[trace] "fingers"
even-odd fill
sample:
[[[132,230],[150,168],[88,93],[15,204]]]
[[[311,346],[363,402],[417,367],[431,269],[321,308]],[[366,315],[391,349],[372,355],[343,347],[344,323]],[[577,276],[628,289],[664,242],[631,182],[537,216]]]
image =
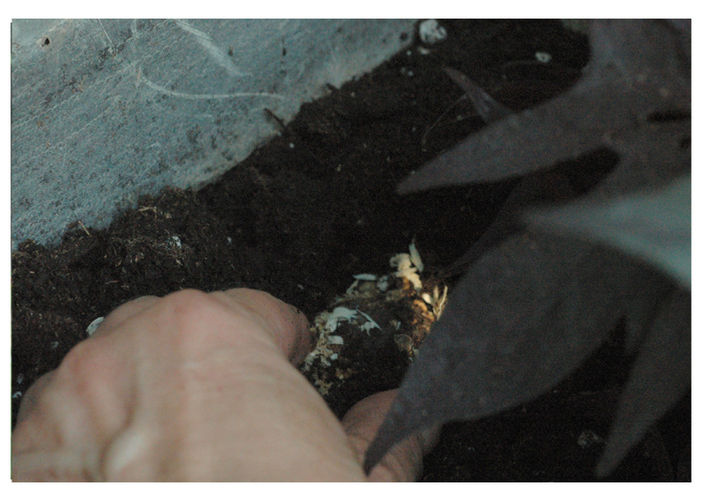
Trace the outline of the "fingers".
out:
[[[17,424],[21,423],[37,406],[37,398],[45,388],[49,385],[53,378],[53,371],[45,374],[38,378],[29,388],[24,395],[20,404],[17,416]]]
[[[223,291],[218,291],[208,294],[213,298],[225,304],[232,312],[241,313],[242,310],[260,324],[287,358],[295,365],[300,364],[312,347],[312,341],[307,318],[301,311],[265,292],[251,289],[239,288]],[[117,326],[152,307],[158,302],[168,298],[160,298],[156,296],[143,296],[130,301],[120,306],[108,315],[95,332],[93,337],[102,336],[114,331]]]
[[[118,307],[106,316],[104,320],[91,337],[96,338],[114,332],[115,328],[125,321],[144,311],[155,304],[160,299],[156,296],[142,296],[129,301]],[[17,425],[21,422],[36,408],[38,396],[41,395],[50,384],[54,378],[55,370],[41,376],[32,384],[23,397],[20,406],[17,417]]]
[[[263,291],[241,288],[211,293],[215,297],[220,299],[236,310],[245,309],[248,314],[254,316],[258,322],[290,361],[294,365],[301,363],[312,348],[312,339],[307,318],[301,311]]]
[[[439,426],[411,436],[395,446],[369,474],[368,480],[381,482],[388,481],[415,481],[421,474],[423,463],[423,457],[437,442],[440,431]],[[352,407],[343,418],[342,424],[355,451],[360,462],[364,460],[365,452],[376,434],[396,395],[397,389],[378,393],[364,399]]]
[[[144,311],[154,305],[160,299],[156,296],[142,296],[129,301],[121,305],[107,315],[94,333],[92,337],[104,335],[114,330],[118,325]]]

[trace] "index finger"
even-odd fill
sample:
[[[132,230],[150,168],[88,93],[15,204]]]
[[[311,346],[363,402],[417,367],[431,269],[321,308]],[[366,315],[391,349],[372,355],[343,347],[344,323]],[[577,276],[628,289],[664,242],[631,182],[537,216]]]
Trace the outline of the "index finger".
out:
[[[237,310],[244,309],[247,314],[254,316],[258,322],[266,327],[266,331],[292,364],[297,365],[301,363],[312,348],[312,338],[307,317],[297,308],[280,300],[265,292],[258,290],[241,288],[209,293],[214,297],[224,302],[229,306]]]

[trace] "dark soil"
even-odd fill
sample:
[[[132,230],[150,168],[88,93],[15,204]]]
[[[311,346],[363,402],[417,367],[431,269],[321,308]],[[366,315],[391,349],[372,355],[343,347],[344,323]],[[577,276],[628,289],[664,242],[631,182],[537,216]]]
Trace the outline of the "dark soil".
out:
[[[401,197],[393,192],[397,183],[427,160],[484,125],[441,68],[447,65],[463,71],[495,98],[518,111],[562,92],[576,80],[589,55],[585,36],[566,31],[557,21],[446,21],[448,39],[422,55],[418,43],[365,76],[329,92],[327,96],[304,107],[293,122],[281,125],[271,110],[265,112],[280,128],[279,135],[215,182],[199,190],[169,189],[154,197],[144,197],[136,208],[122,213],[107,230],[88,229],[79,222],[67,231],[59,247],[49,248],[25,240],[12,255],[12,423],[23,393],[38,376],[55,368],[70,348],[86,337],[86,325],[126,301],[145,294],[163,295],[186,287],[209,291],[241,286],[263,289],[303,310],[311,318],[351,284],[353,273],[386,273],[388,260],[394,253],[405,252],[414,237],[426,265],[435,272],[448,267],[487,227],[511,188],[509,183],[439,190]],[[513,480],[593,480],[592,468],[601,452],[627,366],[622,354],[622,325],[584,367],[548,394],[527,405],[477,422],[448,424],[436,449],[426,458],[424,481]],[[690,400],[687,396],[647,436],[610,478],[616,480],[690,480]],[[351,385],[341,401],[328,402],[339,416],[363,396],[399,385],[404,367],[394,362],[395,372],[379,376],[370,369],[394,357],[382,347],[364,348],[356,355],[370,371]],[[586,174],[611,166],[612,155],[592,155],[571,164]],[[537,50],[552,54],[552,62],[538,65],[533,57]]]

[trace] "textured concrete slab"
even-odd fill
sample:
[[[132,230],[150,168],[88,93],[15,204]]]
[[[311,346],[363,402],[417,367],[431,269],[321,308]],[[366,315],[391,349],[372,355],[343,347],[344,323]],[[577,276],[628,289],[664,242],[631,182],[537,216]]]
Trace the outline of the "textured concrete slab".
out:
[[[69,222],[77,221],[104,228],[119,209],[133,205],[141,194],[155,193],[167,185],[182,187],[198,186],[216,178],[277,131],[262,111],[266,107],[285,120],[292,118],[302,104],[324,94],[327,82],[337,87],[354,76],[369,71],[412,41],[412,20],[15,20],[12,24],[12,246],[29,237],[43,244],[55,244]]]

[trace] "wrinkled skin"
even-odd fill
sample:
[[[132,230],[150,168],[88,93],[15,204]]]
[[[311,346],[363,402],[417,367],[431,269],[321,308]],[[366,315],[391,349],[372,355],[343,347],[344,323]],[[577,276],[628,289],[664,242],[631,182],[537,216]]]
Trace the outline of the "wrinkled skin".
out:
[[[17,480],[179,481],[194,480],[294,481],[413,480],[420,474],[422,457],[437,436],[437,430],[410,437],[399,445],[366,478],[361,466],[364,453],[394,398],[395,391],[381,392],[361,401],[339,422],[316,391],[295,368],[312,347],[307,319],[301,312],[265,293],[244,288],[208,293],[187,289],[162,298],[143,297],[124,304],[105,318],[93,337],[74,346],[56,370],[40,378],[25,395],[12,438],[12,479]]]

